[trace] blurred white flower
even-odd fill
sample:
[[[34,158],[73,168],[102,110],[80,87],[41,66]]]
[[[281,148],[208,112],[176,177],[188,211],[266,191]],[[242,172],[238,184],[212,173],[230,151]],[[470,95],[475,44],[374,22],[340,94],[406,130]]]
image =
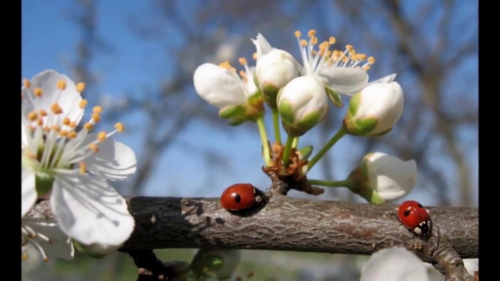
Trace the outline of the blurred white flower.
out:
[[[401,198],[410,192],[416,184],[417,172],[416,162],[413,160],[403,161],[397,158],[381,152],[376,152],[365,155],[359,167],[354,170],[348,177],[352,185],[351,190],[363,197],[372,203],[382,203],[386,200],[393,200]]]
[[[134,220],[128,211],[128,207],[125,201],[108,182],[125,179],[136,171],[136,154],[127,146],[112,139],[112,135],[123,130],[123,125],[118,123],[115,130],[111,132],[90,133],[96,123],[100,121],[101,107],[94,107],[91,120],[83,125],[83,129],[77,132],[77,126],[83,115],[86,103],[79,94],[84,90],[84,83],[76,84],[66,76],[51,70],[47,70],[34,77],[31,81],[25,80],[22,89],[22,218],[34,203],[34,198],[50,194],[50,202],[59,226],[64,233],[84,245],[102,244],[116,249],[129,237],[134,227]]]
[[[413,253],[402,247],[392,247],[394,248],[383,249],[373,254],[367,262],[362,268],[360,281],[428,281],[429,279],[426,267],[422,261]]]
[[[474,276],[474,273],[477,271],[479,271],[479,260],[477,259],[463,259],[464,265],[467,270],[468,273],[472,276]]]
[[[396,75],[395,73],[372,82],[360,92],[354,95],[350,100],[349,109],[344,118],[344,124],[348,132],[353,135],[370,136],[379,136],[388,133],[399,120],[403,112],[404,100],[403,91],[398,83],[393,81]]]

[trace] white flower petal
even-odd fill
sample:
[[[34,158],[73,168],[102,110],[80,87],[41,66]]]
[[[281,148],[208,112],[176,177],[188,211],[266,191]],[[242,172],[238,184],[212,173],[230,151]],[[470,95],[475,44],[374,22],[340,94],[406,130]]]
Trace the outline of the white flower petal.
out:
[[[388,83],[393,82],[397,75],[395,72],[394,74],[388,75],[368,83],[367,86],[372,84],[381,83]]]
[[[21,124],[21,137],[22,137],[21,141],[22,145],[21,148],[22,150],[26,148],[28,145],[28,137],[26,129],[26,126],[23,124]]]
[[[55,220],[46,221],[42,221],[24,220],[23,225],[29,226],[34,232],[42,234],[50,239],[51,243],[39,238],[35,238],[36,242],[40,245],[49,259],[56,259],[73,260],[74,256],[74,248],[70,238],[64,233],[62,231],[55,221]]]
[[[404,161],[381,152],[376,152],[368,155],[365,159],[368,168],[368,172],[371,187],[376,190],[379,195],[386,200],[394,200],[402,197],[409,193],[416,184],[417,170],[416,162],[414,160]]]
[[[93,154],[84,160],[87,165],[87,169],[92,173],[96,174],[98,173],[107,179],[113,181],[125,179],[136,172],[136,157],[134,152],[131,148],[120,142],[115,141],[111,138],[108,138],[98,144],[99,152]],[[89,144],[97,139],[97,134],[91,133],[85,137],[80,146],[88,146]]]
[[[368,84],[369,77],[366,71],[360,68],[350,68],[340,67],[332,65],[332,66],[325,67],[321,68],[318,74],[323,78],[323,82],[328,86],[338,93],[349,95],[353,94],[363,89]]]
[[[35,186],[35,175],[32,169],[23,165],[22,166],[22,212],[21,217],[25,216],[35,203],[37,199],[37,194]]]
[[[52,209],[55,214],[61,229],[69,236],[84,245],[91,246],[95,244],[107,246],[110,250],[119,248],[130,236],[134,228],[134,220],[128,210],[128,206],[124,198],[103,178],[90,175],[76,174],[58,175],[55,180],[50,201]]]
[[[251,40],[254,44],[256,47],[257,55],[257,59],[268,53],[273,49],[269,43],[261,33],[258,33],[256,39],[251,39]]]
[[[478,259],[463,259],[464,265],[468,273],[473,276],[476,271],[479,271],[478,265],[479,261]]]
[[[361,276],[360,281],[428,281],[429,279],[425,265],[416,255],[402,247],[392,247],[394,248],[384,249],[373,254],[363,268],[361,272]]]
[[[22,272],[22,280],[27,280],[36,276],[37,272],[40,267],[44,262],[42,256],[35,247],[31,244],[27,244],[21,248],[22,253],[27,255],[28,259],[25,260],[21,262]]]
[[[82,99],[80,93],[77,92],[75,83],[67,76],[59,73],[53,70],[46,70],[33,77],[30,88],[22,87],[22,95],[29,95],[35,100],[33,90],[36,88],[41,88],[43,92],[43,96],[37,99],[38,108],[34,108],[28,97],[25,97],[26,102],[22,102],[23,112],[24,115],[34,110],[44,109],[46,112],[50,112],[50,108],[54,102],[57,102],[64,112],[59,115],[51,117],[52,121],[48,123],[48,117],[44,117],[45,125],[50,127],[51,125],[56,124],[61,125],[62,120],[66,117],[78,124],[83,115],[83,109],[79,108],[79,104]],[[62,80],[66,81],[66,89],[61,91],[57,89],[57,83]],[[56,94],[59,97],[56,99]]]
[[[242,82],[238,75],[226,69],[210,63],[201,64],[195,71],[194,76],[194,86],[198,94],[206,101],[211,104],[220,108],[223,108],[227,106],[242,105],[246,103],[246,97]]]

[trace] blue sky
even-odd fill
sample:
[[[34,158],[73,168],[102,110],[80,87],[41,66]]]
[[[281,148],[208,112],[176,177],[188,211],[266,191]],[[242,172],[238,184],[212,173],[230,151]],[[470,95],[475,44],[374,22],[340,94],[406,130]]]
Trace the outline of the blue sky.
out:
[[[171,149],[163,155],[159,165],[147,187],[146,194],[164,196],[218,196],[226,186],[236,182],[251,182],[264,189],[268,184],[268,179],[261,173],[260,142],[256,129],[252,132],[242,127],[235,127],[232,134],[224,134],[204,126],[202,122],[194,122],[179,138]],[[138,40],[126,25],[125,16],[136,12],[148,5],[140,1],[129,1],[125,6],[123,1],[113,0],[106,0],[99,3],[99,34],[114,46],[115,52],[109,56],[98,55],[91,68],[104,72],[103,80],[99,89],[101,93],[117,97],[127,91],[133,90],[138,91],[145,85],[157,85],[162,78],[158,73],[166,73],[157,70],[175,69],[165,52],[157,45]],[[41,71],[50,68],[66,74],[71,74],[65,63],[65,57],[71,58],[76,49],[76,43],[81,36],[74,24],[65,19],[74,8],[73,1],[51,1],[50,5],[41,0],[23,0],[22,5],[22,78],[30,78]],[[212,136],[202,145],[219,151],[222,147],[226,155],[235,155],[239,153],[244,162],[236,161],[231,162],[230,170],[217,171],[213,177],[211,187],[206,187],[209,178],[206,163],[194,154],[181,148],[184,142],[192,143],[200,140],[204,136]],[[345,159],[351,163],[349,156],[346,152],[350,150],[349,144],[352,137],[345,137],[330,153],[339,154],[337,161]],[[140,145],[138,134],[125,134],[117,139],[125,142],[136,150]],[[416,190],[412,193],[412,198],[434,204],[432,196]],[[340,177],[345,176],[353,167],[349,164],[334,173]],[[477,148],[471,151],[471,166],[477,171]],[[471,73],[477,73],[477,60],[468,62]],[[304,138],[301,143],[316,144],[314,137]],[[460,137],[468,138],[477,132],[464,132]],[[317,176],[320,169],[311,172],[312,179]],[[167,181],[164,174],[168,175]]]

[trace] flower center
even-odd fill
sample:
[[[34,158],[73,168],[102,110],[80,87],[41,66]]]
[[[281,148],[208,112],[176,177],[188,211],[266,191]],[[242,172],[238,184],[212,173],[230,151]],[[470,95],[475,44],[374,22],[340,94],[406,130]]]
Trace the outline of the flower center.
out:
[[[253,94],[257,89],[257,88],[254,83],[254,82],[249,80],[249,77],[253,79],[253,73],[248,66],[247,59],[243,57],[241,57],[238,61],[244,68],[244,70],[240,70],[238,73],[240,78],[242,82],[242,88],[246,91],[247,95],[247,97]],[[231,72],[236,73],[236,68],[232,67],[228,60],[224,62],[219,64],[219,67],[226,69]]]
[[[352,68],[356,67],[360,67],[365,70],[369,70],[371,65],[373,65],[375,61],[375,57],[368,57],[365,54],[357,53],[352,45],[346,45],[345,50],[330,50],[330,46],[336,43],[336,37],[330,37],[328,41],[324,41],[318,45],[318,41],[315,30],[310,30],[308,33],[309,40],[301,39],[301,31],[296,31],[295,35],[298,41],[304,66],[307,75],[312,75],[317,73],[324,67],[332,66],[333,65],[339,67],[348,67]],[[318,46],[317,50],[313,47]]]
[[[37,180],[44,181],[52,180],[56,172],[64,172],[64,170],[73,170],[78,163],[81,174],[86,172],[86,165],[83,161],[91,155],[99,152],[98,144],[114,134],[124,130],[123,124],[117,123],[114,130],[110,133],[100,132],[95,139],[89,139],[88,135],[100,120],[103,109],[99,105],[93,108],[90,120],[83,124],[81,131],[77,129],[78,122],[82,115],[87,104],[86,100],[75,99],[78,104],[79,111],[75,120],[70,120],[68,112],[62,112],[74,107],[63,108],[59,104],[60,98],[66,88],[66,83],[63,79],[56,84],[56,93],[52,95],[51,103],[47,103],[48,98],[44,98],[44,91],[40,88],[30,89],[31,84],[28,80],[24,80],[25,87],[29,90],[28,95],[22,97],[22,101],[30,105],[32,112],[23,112],[22,123],[26,139],[23,145],[23,164],[27,164],[37,172]],[[85,87],[85,83],[78,83],[76,87],[77,92],[81,93]]]

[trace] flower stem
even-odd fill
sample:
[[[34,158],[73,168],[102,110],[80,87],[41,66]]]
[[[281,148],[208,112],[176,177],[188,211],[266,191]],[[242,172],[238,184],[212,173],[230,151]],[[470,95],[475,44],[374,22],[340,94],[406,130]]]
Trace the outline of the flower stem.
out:
[[[308,169],[306,170],[310,171],[315,164],[333,147],[337,141],[347,134],[347,131],[344,126],[341,126],[337,132],[325,145],[311,160],[308,165]]]
[[[308,180],[308,183],[316,185],[318,185],[330,187],[348,187],[348,189],[351,185],[351,181],[348,179],[344,180],[338,181],[317,180]]]
[[[256,122],[258,126],[260,136],[263,148],[263,156],[266,166],[270,166],[270,152],[269,148],[268,139],[264,122],[263,117],[259,117],[256,121]]]
[[[285,146],[283,155],[284,167],[287,168],[289,163],[292,146],[292,145],[295,138],[289,135],[288,134]]]
[[[292,144],[292,148],[297,148],[299,140],[299,137],[295,137]]]
[[[280,123],[279,125],[279,112],[277,108],[273,108],[272,110],[273,128],[274,128],[275,142],[277,142],[281,144]]]

